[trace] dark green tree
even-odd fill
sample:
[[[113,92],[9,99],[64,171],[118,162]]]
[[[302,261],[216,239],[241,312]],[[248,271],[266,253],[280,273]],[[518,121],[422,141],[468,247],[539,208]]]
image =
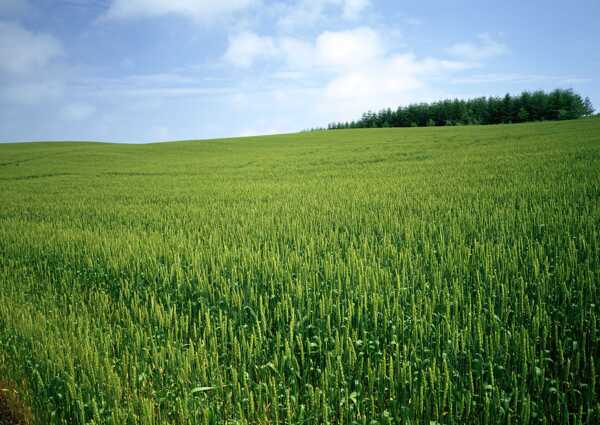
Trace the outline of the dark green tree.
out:
[[[591,101],[589,97],[586,97],[583,104],[583,115],[585,116],[589,116],[593,114],[594,112],[594,108]]]
[[[482,124],[492,124],[550,120],[574,119],[593,114],[594,109],[589,98],[584,99],[572,90],[557,89],[549,93],[542,91],[536,91],[532,93],[526,91],[517,96],[506,95],[502,97],[483,97],[466,100],[450,99],[429,103],[410,104],[406,106],[401,106],[394,110],[387,108],[378,112],[368,111],[357,121],[329,124],[328,129],[398,127],[459,125]]]

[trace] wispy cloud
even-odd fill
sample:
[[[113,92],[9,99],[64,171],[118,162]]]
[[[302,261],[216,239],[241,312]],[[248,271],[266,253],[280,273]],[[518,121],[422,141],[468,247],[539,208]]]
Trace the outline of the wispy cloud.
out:
[[[106,19],[119,19],[140,18],[157,17],[167,15],[175,15],[204,20],[234,13],[242,11],[257,3],[257,0],[221,0],[217,1],[205,0],[113,0],[108,11],[105,16]]]
[[[43,81],[32,81],[28,80],[22,81],[5,81],[0,87],[0,101],[8,104],[12,106],[29,106],[38,104],[42,102],[53,101],[59,99],[65,93],[65,86],[63,81],[54,79],[50,79]]]
[[[13,74],[23,74],[38,70],[64,53],[61,43],[54,37],[47,34],[32,32],[27,30],[18,24],[0,21],[0,72],[5,72]]]
[[[481,84],[504,83],[532,83],[551,82],[561,84],[581,84],[593,81],[589,78],[585,78],[573,76],[567,76],[536,74],[502,73],[491,73],[487,74],[479,74],[454,78],[449,81],[453,84]]]
[[[370,0],[345,0],[343,3],[343,9],[342,14],[344,18],[351,20],[356,20],[360,18],[362,14],[366,11],[370,5],[371,7]]]
[[[285,4],[279,4],[274,7],[275,12],[278,16],[277,21],[278,28],[285,31],[291,31],[303,28],[310,28],[324,23],[328,21],[335,21],[339,22],[340,20],[355,21],[365,17],[368,13],[372,5],[370,0],[297,0],[297,1]]]
[[[60,41],[51,35],[27,30],[22,25],[12,22],[0,21],[0,81],[0,101],[13,105],[33,105],[39,102],[56,99],[60,97],[64,91],[64,81],[53,71],[52,67],[58,59],[64,56],[64,50]]]
[[[477,38],[477,42],[464,42],[455,44],[445,50],[450,54],[461,59],[474,62],[479,62],[488,59],[504,55],[510,52],[510,51],[507,45],[499,41],[493,39],[491,35],[487,34],[480,34]]]
[[[78,96],[98,99],[146,98],[154,98],[159,99],[179,97],[210,96],[220,96],[235,93],[234,87],[224,86],[215,87],[201,77],[176,73],[160,73],[156,74],[134,75],[117,78],[81,78],[70,81],[69,91]]]

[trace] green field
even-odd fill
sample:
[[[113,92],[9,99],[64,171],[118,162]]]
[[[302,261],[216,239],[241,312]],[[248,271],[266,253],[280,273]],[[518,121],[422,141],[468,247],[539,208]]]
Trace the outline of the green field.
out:
[[[491,126],[356,130],[235,139],[143,145],[117,145],[93,143],[0,144],[0,381],[14,383],[40,424],[554,424],[600,424],[600,118],[573,121]]]

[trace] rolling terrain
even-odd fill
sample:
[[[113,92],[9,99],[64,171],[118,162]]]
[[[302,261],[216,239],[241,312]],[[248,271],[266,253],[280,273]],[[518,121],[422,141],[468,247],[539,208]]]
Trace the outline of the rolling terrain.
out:
[[[600,421],[600,118],[559,122],[485,126],[325,131],[263,137],[139,145],[88,143],[0,144],[0,382],[12,382],[39,424],[556,424],[592,424]]]

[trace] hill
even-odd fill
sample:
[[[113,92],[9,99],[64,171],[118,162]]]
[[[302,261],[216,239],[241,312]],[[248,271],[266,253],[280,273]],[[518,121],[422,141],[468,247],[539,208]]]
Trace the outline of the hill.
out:
[[[459,127],[347,130],[212,141],[193,141],[146,145],[116,145],[96,143],[45,143],[0,145],[0,381],[12,381],[40,423],[112,424],[425,423],[595,423],[600,420],[600,236],[600,118],[561,122]]]

